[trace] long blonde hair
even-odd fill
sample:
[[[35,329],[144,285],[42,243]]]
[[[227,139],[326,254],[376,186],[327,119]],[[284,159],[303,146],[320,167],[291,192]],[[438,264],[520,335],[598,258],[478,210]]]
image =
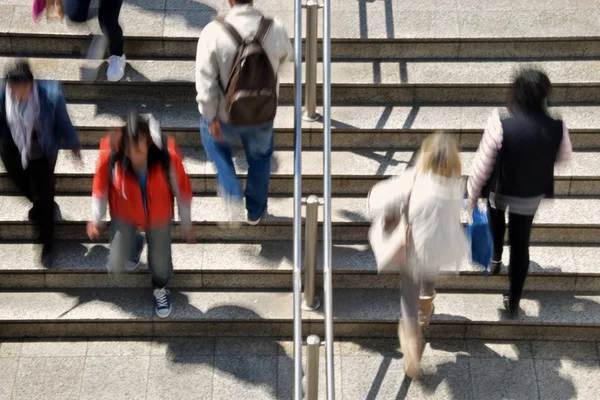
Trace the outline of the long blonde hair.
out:
[[[453,178],[457,178],[461,177],[461,163],[458,143],[452,134],[442,133],[435,133],[426,138],[423,142],[420,150],[416,164],[417,173],[422,174],[431,172],[444,177]]]

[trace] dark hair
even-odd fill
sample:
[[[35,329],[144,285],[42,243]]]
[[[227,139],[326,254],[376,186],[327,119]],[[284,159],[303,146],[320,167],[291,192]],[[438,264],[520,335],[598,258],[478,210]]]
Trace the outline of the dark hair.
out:
[[[141,140],[146,140],[149,145],[151,142],[151,137],[149,125],[147,121],[135,111],[131,111],[125,118],[126,124],[121,130],[121,134],[117,149],[116,159],[123,160],[127,149],[130,143],[134,143],[136,144]]]
[[[531,69],[525,69],[520,71],[514,80],[510,90],[509,101],[509,107],[511,112],[546,112],[546,100],[551,92],[552,86],[548,76],[539,70]]]
[[[34,79],[33,75],[31,71],[29,63],[26,61],[19,61],[9,68],[6,72],[6,79],[9,83],[14,84],[31,83]]]

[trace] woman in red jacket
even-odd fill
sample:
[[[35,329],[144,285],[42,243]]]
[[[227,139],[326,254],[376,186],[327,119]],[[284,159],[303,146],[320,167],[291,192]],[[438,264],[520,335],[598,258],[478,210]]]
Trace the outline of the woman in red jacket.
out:
[[[176,197],[182,230],[188,243],[194,242],[195,238],[191,223],[191,207],[192,192],[189,178],[185,172],[180,154],[173,138],[167,138],[161,135],[159,125],[153,120],[147,121],[133,112],[129,116],[125,128],[106,137],[101,141],[99,159],[93,183],[93,216],[87,227],[88,236],[93,240],[99,238],[101,229],[104,225],[107,204],[110,205],[111,222],[110,226],[111,236],[108,269],[115,272],[136,270],[140,263],[140,258],[146,239],[148,243],[148,264],[153,278],[156,316],[164,319],[171,314],[170,292],[165,288],[173,273],[171,250],[171,224]],[[145,238],[138,231],[145,231]]]

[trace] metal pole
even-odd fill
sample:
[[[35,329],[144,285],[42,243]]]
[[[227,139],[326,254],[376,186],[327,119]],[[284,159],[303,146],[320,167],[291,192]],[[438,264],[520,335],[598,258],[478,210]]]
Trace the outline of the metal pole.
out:
[[[306,54],[305,67],[306,71],[305,90],[305,107],[303,119],[307,121],[315,121],[321,117],[316,111],[316,97],[317,75],[317,48],[318,26],[318,15],[319,5],[318,0],[307,0],[306,9]]]
[[[307,338],[307,353],[306,384],[306,400],[318,400],[318,382],[319,380],[318,376],[319,368],[319,352],[321,343],[318,335],[312,335]]]
[[[294,319],[293,323],[294,337],[294,400],[302,400],[302,312],[301,305],[302,301],[301,290],[301,220],[302,212],[301,196],[302,192],[301,183],[302,119],[302,33],[301,25],[302,9],[302,0],[295,0],[294,50],[295,54],[295,100],[294,104],[295,110],[294,128],[295,132],[294,163],[294,212],[293,231],[294,235],[293,244],[294,269],[293,274],[293,301]]]
[[[305,237],[304,272],[305,278],[304,283],[303,302],[302,309],[308,311],[314,311],[320,307],[320,301],[316,294],[316,271],[317,249],[318,210],[319,204],[319,197],[312,195],[306,199],[306,226]]]
[[[335,400],[333,345],[334,344],[333,327],[332,272],[332,250],[331,193],[331,32],[330,28],[331,16],[331,0],[325,0],[324,6],[323,31],[323,102],[324,118],[323,122],[324,132],[324,146],[323,150],[324,170],[324,217],[323,221],[324,253],[324,287],[326,360],[327,400]]]

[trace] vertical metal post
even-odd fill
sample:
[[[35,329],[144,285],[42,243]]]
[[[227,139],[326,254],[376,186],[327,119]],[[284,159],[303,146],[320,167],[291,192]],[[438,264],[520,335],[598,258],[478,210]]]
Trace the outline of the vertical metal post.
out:
[[[293,231],[294,235],[293,246],[294,267],[293,272],[293,309],[294,319],[293,323],[294,341],[294,400],[302,400],[302,326],[301,261],[301,230],[302,190],[301,185],[302,173],[301,169],[302,163],[302,60],[302,28],[301,24],[302,8],[302,0],[295,0],[294,31],[295,75],[294,79],[295,87],[294,111],[295,115],[294,122],[295,137],[294,152],[294,212]]]
[[[318,391],[319,353],[321,344],[319,336],[315,335],[312,335],[307,338],[307,353],[306,382],[306,400],[318,400]]]
[[[331,20],[331,0],[325,0],[324,5],[323,30],[323,122],[324,133],[323,160],[324,168],[323,172],[324,188],[323,195],[324,199],[323,228],[324,264],[323,268],[324,282],[324,300],[326,360],[327,400],[335,400],[333,346],[334,342],[333,327],[332,271],[332,236],[331,203],[332,192],[331,187],[331,30],[330,26]]]
[[[305,67],[306,72],[305,87],[305,106],[303,119],[307,121],[317,121],[320,117],[316,110],[316,97],[317,75],[317,48],[318,26],[318,15],[319,5],[318,0],[307,0],[306,9],[306,34]]]
[[[312,195],[306,199],[306,220],[304,266],[304,282],[303,303],[302,307],[304,310],[311,311],[318,309],[320,305],[319,299],[316,295],[316,271],[317,249],[318,210],[319,204],[319,197]]]

